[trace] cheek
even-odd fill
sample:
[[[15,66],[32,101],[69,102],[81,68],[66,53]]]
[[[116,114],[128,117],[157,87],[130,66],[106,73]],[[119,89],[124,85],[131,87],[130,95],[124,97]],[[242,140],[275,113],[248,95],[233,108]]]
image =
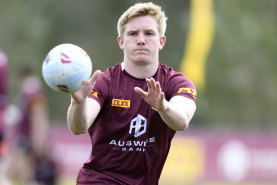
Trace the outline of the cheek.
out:
[[[162,45],[161,47],[160,43],[155,43],[157,44],[153,45],[153,48],[155,48],[155,50],[161,50],[162,49]]]
[[[130,44],[132,43],[127,40],[126,39],[123,45],[123,46],[125,50],[130,50],[128,51],[132,50],[133,46],[134,45]]]

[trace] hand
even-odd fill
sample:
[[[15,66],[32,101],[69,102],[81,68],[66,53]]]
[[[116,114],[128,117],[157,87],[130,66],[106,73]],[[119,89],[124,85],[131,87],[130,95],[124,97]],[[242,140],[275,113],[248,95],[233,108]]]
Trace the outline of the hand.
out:
[[[82,82],[83,88],[78,91],[74,93],[71,93],[71,96],[76,103],[82,103],[86,98],[89,94],[91,90],[94,86],[96,81],[101,73],[101,72],[102,71],[99,70],[95,71],[91,78],[87,81],[86,82],[84,81]]]
[[[148,91],[146,92],[141,89],[142,88],[136,87],[134,88],[135,92],[139,95],[150,105],[154,108],[159,111],[161,111],[165,110],[165,101],[166,101],[164,96],[164,92],[162,92],[161,87],[159,82],[155,82],[154,78],[149,78],[151,79],[146,79],[147,84],[148,88]]]

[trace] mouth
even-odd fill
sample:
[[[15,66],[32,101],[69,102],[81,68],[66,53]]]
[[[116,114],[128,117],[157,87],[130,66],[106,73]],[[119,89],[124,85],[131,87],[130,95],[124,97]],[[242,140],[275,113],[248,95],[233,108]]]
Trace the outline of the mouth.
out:
[[[135,49],[134,52],[137,53],[147,53],[149,51],[147,49],[139,48],[137,49]]]

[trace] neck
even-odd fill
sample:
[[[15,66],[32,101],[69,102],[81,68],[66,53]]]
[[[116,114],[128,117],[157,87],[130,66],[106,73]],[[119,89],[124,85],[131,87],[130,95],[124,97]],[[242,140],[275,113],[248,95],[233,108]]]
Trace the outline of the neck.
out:
[[[123,63],[125,71],[134,77],[141,79],[145,79],[154,76],[158,68],[158,62],[154,63],[146,64],[136,64],[129,62],[124,61]]]

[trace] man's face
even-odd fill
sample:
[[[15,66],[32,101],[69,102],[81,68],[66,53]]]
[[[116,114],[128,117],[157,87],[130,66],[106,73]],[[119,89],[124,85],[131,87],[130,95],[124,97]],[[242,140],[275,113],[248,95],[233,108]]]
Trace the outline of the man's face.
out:
[[[119,47],[124,51],[125,59],[131,62],[138,64],[145,64],[149,63],[158,62],[158,56],[159,52],[163,47],[165,43],[165,37],[160,37],[158,30],[158,26],[156,20],[151,16],[142,16],[138,17],[134,17],[125,25],[125,29],[123,37],[118,37]]]

